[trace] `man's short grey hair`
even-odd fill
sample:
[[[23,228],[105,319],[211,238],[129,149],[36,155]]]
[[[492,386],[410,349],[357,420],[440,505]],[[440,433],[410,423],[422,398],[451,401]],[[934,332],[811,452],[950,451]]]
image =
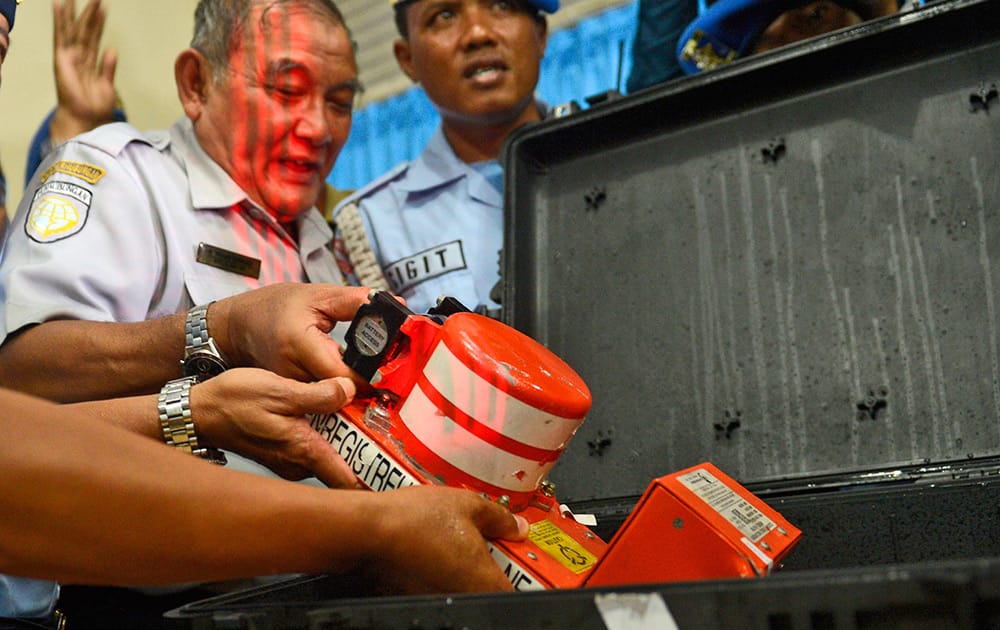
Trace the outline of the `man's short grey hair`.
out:
[[[229,67],[231,56],[248,30],[252,7],[259,5],[265,6],[265,13],[273,8],[287,4],[296,4],[314,9],[320,14],[329,16],[332,22],[344,28],[353,46],[353,39],[341,12],[333,0],[200,0],[195,10],[194,21],[194,33],[190,46],[205,56],[216,80],[224,76]]]

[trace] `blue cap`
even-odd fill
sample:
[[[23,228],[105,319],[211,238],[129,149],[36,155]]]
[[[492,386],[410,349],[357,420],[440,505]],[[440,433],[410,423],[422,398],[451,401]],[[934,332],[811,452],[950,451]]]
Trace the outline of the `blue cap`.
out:
[[[18,2],[17,0],[0,0],[0,13],[8,19],[9,30],[12,30],[14,25],[15,15]]]
[[[796,9],[815,0],[718,0],[696,18],[686,29],[678,41],[677,56],[681,68],[688,74],[693,74],[725,64],[750,53],[762,32],[784,12]],[[836,4],[855,13],[864,21],[895,12],[904,4],[903,0],[891,2],[865,2],[858,0],[832,0]],[[923,0],[916,0],[915,4],[920,5]]]
[[[556,12],[559,8],[559,0],[529,0],[529,3],[536,7],[537,9],[551,14]]]
[[[760,33],[782,13],[803,4],[809,0],[718,0],[690,24],[679,38],[676,53],[681,68],[688,74],[694,74],[726,64],[746,54]]]

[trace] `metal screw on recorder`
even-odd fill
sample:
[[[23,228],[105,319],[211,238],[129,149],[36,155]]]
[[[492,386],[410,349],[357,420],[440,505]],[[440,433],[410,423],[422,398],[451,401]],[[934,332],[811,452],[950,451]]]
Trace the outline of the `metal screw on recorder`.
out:
[[[371,402],[366,409],[364,416],[364,421],[367,426],[386,435],[391,434],[391,427],[392,413],[390,407],[392,403],[392,396],[387,392],[380,392]]]

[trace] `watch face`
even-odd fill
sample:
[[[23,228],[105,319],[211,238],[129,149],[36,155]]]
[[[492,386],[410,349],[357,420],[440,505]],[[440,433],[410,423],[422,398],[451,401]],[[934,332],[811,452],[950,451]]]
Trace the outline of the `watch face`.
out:
[[[184,361],[183,371],[185,376],[196,376],[200,382],[222,373],[226,370],[226,365],[219,357],[207,352],[195,352]]]

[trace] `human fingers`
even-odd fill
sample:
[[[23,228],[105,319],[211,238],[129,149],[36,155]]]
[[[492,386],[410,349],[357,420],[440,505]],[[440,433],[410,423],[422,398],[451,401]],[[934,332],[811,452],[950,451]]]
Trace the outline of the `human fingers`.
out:
[[[483,530],[509,532],[512,526],[516,532],[520,527],[508,511],[506,525],[497,510],[507,511],[500,506],[487,501],[470,491],[437,486],[419,486],[381,493],[389,503],[388,508],[377,512],[376,530],[379,544],[378,556],[371,568],[380,591],[387,593],[468,592],[511,591],[512,585],[489,553]]]
[[[327,335],[338,321],[349,321],[368,297],[365,288],[333,285],[293,283],[266,287],[238,295],[215,303],[208,314],[214,331],[219,330],[216,340],[235,364],[260,366],[297,380],[311,380],[336,376],[346,376],[351,373],[343,364],[336,342]]]
[[[295,403],[299,412],[303,414],[317,414],[334,412],[351,402],[356,394],[356,387],[352,381],[345,377],[336,377],[317,382],[296,384],[296,396]]]
[[[337,342],[327,333],[318,328],[287,340],[283,347],[288,354],[287,359],[292,377],[304,380],[324,379],[339,376],[351,379],[358,388],[368,386],[363,378],[346,365]]]
[[[357,476],[350,466],[328,442],[308,424],[306,418],[285,421],[287,432],[286,439],[265,443],[250,442],[240,453],[267,467],[284,479],[295,481],[310,477],[314,477],[329,488],[356,489],[362,488]]]
[[[53,0],[52,6],[53,16],[53,40],[54,50],[57,50],[64,46],[69,39],[70,35],[69,31],[70,25],[66,15],[72,16],[72,4],[73,0],[67,0],[63,3],[58,0]]]
[[[90,0],[77,20],[76,42],[83,50],[83,61],[86,68],[91,69],[95,67],[106,15],[99,0]]]
[[[300,452],[308,459],[298,463],[310,470],[315,477],[329,487],[338,488],[360,488],[356,475],[348,464],[320,434],[314,432],[312,444]],[[304,384],[299,390],[295,400],[301,414],[323,414],[335,412],[352,401],[356,391],[354,384],[350,379],[339,377],[315,383]]]
[[[100,0],[90,0],[80,18],[81,37],[85,39],[88,46],[96,50],[99,46],[106,22],[107,16],[107,11]]]
[[[317,290],[314,300],[314,307],[321,311],[324,315],[334,321],[351,321],[354,317],[361,305],[367,303],[370,289],[366,287],[351,287],[327,284],[313,285]]]
[[[346,287],[335,285],[316,285],[306,304],[307,309],[311,309],[316,326],[311,329],[307,335],[294,335],[286,341],[285,347],[291,349],[291,360],[311,377],[320,379],[335,376],[347,376],[359,387],[367,389],[368,383],[345,364],[337,343],[329,334],[335,324],[352,320],[361,306],[367,302],[370,290],[364,287]]]
[[[104,52],[100,66],[100,73],[101,77],[113,84],[118,61],[117,53],[113,49],[109,49]]]
[[[200,436],[211,444],[240,454],[265,466],[283,478],[294,480],[315,476],[328,486],[354,488],[358,485],[356,477],[338,453],[310,425],[306,414],[332,412],[346,404],[354,394],[353,385],[345,379],[333,379],[317,383],[302,383],[256,368],[235,368],[194,387],[191,394],[191,411]]]
[[[503,506],[484,500],[487,508],[480,513],[477,524],[483,536],[489,539],[501,539],[511,541],[523,541],[528,537],[529,525],[525,518],[511,512]]]
[[[314,458],[305,468],[322,483],[331,488],[348,489],[359,489],[363,488],[359,481],[357,476],[348,463],[326,442],[317,434],[315,439],[323,443],[312,452],[322,455]]]

